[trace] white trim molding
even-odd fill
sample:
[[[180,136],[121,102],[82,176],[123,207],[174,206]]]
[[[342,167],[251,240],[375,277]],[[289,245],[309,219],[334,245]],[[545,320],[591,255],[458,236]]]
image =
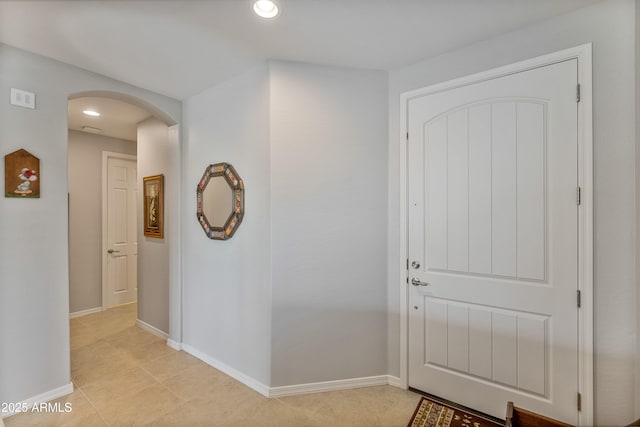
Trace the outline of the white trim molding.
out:
[[[275,387],[271,387],[269,393],[269,397],[280,397],[304,394],[350,389],[374,386],[389,385],[389,377],[385,375],[367,377],[339,380],[312,383]]]
[[[142,329],[156,336],[165,340],[168,340],[169,335],[163,331],[139,319],[136,319],[136,325]]]
[[[401,378],[394,376],[388,375],[388,385],[399,388],[405,389],[407,388],[403,383],[401,379]]]
[[[101,312],[103,311],[103,307],[95,307],[95,308],[74,312],[69,314],[69,318],[72,319],[85,316],[88,315]]]
[[[578,212],[579,233],[578,254],[579,265],[578,288],[581,292],[582,302],[578,314],[579,318],[578,361],[578,391],[581,395],[582,408],[578,416],[578,426],[590,426],[594,424],[594,367],[593,336],[594,332],[593,289],[593,196],[594,190],[593,175],[592,58],[592,44],[588,43],[579,46],[479,73],[403,93],[400,97],[400,141],[405,141],[408,129],[408,103],[411,99],[525,71],[576,58],[578,65],[578,82],[580,86],[580,101],[577,105],[578,111],[578,185],[581,189],[581,202]],[[397,382],[400,387],[407,388],[409,383],[408,360],[408,298],[409,286],[406,282],[406,262],[408,258],[407,159],[407,145],[403,142],[400,146],[400,254],[399,262],[401,274],[398,278],[400,285],[400,377]]]
[[[342,390],[366,387],[388,385],[403,388],[398,377],[387,375],[383,375],[330,381],[274,387],[270,387],[214,358],[205,354],[198,350],[186,344],[181,344],[182,349],[188,353],[244,384],[262,395],[269,398],[273,398],[296,395]]]
[[[65,385],[30,398],[23,400],[18,404],[23,405],[30,411],[36,403],[37,404],[48,402],[55,399],[66,396],[74,392],[74,388],[73,384],[71,382]],[[1,418],[6,418],[21,412],[19,411],[15,411],[13,412],[0,412]]]
[[[176,341],[169,338],[167,340],[167,346],[177,351],[179,351],[183,350],[183,346],[182,343]]]
[[[249,387],[266,397],[270,397],[270,388],[257,380],[214,358],[186,344],[182,344],[183,350],[188,353],[226,374]]]
[[[581,204],[578,211],[579,231],[578,260],[579,265],[578,286],[582,296],[581,307],[578,311],[579,379],[579,392],[581,393],[582,409],[579,413],[578,426],[593,426],[595,422],[594,357],[594,293],[593,289],[594,279],[594,186],[593,125],[592,82],[592,44],[586,44],[576,48],[575,56],[578,60],[578,82],[580,86],[580,100],[578,107],[578,184],[581,189]]]

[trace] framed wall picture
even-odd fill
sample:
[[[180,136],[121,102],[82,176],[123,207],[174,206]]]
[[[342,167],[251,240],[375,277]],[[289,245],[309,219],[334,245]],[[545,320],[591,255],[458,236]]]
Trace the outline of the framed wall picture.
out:
[[[5,156],[5,197],[20,198],[40,198],[40,160],[24,149],[20,149]]]
[[[149,237],[164,238],[164,175],[160,174],[143,178],[144,220],[144,235]]]

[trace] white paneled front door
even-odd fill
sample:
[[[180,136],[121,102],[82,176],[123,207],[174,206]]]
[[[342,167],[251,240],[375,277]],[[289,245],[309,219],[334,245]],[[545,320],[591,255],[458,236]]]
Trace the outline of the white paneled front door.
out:
[[[136,225],[137,181],[136,161],[132,159],[108,157],[107,162],[107,198],[106,209],[107,223],[106,288],[103,293],[106,300],[103,304],[104,309],[122,304],[136,301],[137,297],[137,229]]]
[[[575,425],[578,421],[578,313],[576,294],[578,287],[578,207],[575,200],[578,180],[577,107],[577,59],[573,59],[410,99],[408,103],[408,177],[409,279],[415,282],[409,291],[409,385],[501,418],[510,399],[520,406]]]

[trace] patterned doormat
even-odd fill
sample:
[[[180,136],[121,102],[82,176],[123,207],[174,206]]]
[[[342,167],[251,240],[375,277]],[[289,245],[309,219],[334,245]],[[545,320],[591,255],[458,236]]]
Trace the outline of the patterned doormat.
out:
[[[419,403],[407,427],[497,427],[495,426],[503,427],[504,425],[478,415],[469,413],[437,402],[432,401],[423,397]]]

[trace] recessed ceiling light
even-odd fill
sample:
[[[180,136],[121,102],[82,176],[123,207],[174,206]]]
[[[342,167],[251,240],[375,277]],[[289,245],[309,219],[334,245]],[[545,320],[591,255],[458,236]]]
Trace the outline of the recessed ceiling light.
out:
[[[86,109],[88,110],[83,110],[83,114],[94,117],[97,117],[101,114],[93,110],[90,110]]]
[[[254,3],[253,8],[254,12],[259,16],[265,18],[272,18],[276,17],[279,13],[279,9],[276,3],[270,0],[259,0]]]

